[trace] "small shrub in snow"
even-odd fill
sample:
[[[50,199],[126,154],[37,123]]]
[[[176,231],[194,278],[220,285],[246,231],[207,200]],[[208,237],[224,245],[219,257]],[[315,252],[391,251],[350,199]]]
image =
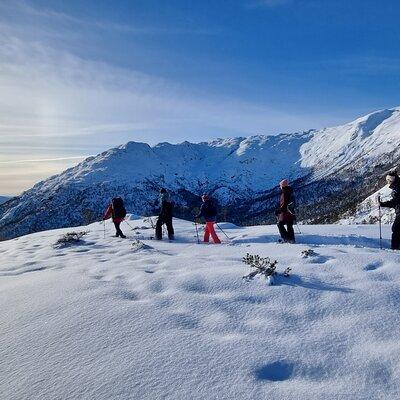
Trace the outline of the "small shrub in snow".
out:
[[[242,278],[248,281],[252,279],[259,274],[265,276],[270,284],[274,281],[269,277],[273,277],[276,273],[276,269],[277,261],[273,261],[268,257],[261,257],[258,255],[252,255],[248,253],[243,257],[242,261],[247,265],[256,270],[252,271],[247,275]]]
[[[149,229],[151,229],[150,227],[146,226],[136,226],[132,228],[132,230],[137,231]],[[135,233],[139,233],[141,232],[137,232]]]
[[[138,251],[140,250],[149,248],[149,246],[148,246],[144,243],[138,239],[134,239],[132,243],[132,248],[134,251]]]
[[[291,267],[287,267],[284,271],[283,274],[285,277],[289,277],[290,276],[290,272],[292,268]]]
[[[143,219],[144,224],[145,223],[149,223],[154,230],[155,227],[155,225],[154,221],[152,217],[147,217]]]
[[[57,241],[54,246],[57,247],[62,247],[76,244],[81,242],[82,237],[89,233],[87,232],[89,231],[82,231],[78,232],[69,232],[61,236]]]
[[[251,267],[256,269],[248,274],[242,277],[247,281],[252,280],[256,275],[265,276],[267,285],[274,285],[274,278],[277,274],[276,268],[277,264],[277,260],[273,261],[268,257],[261,257],[258,255],[252,255],[248,253],[244,256],[242,260],[245,264]],[[290,276],[291,267],[287,267],[283,272],[283,276],[288,277]]]
[[[311,257],[316,255],[315,251],[311,249],[306,249],[308,250],[303,250],[301,253],[301,257],[306,258]]]

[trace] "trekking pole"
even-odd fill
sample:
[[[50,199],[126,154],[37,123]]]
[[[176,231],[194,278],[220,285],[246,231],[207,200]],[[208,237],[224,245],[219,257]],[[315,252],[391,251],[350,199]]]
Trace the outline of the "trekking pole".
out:
[[[227,238],[227,239],[231,241],[232,240],[225,232],[217,223],[215,223],[217,226],[221,231]]]
[[[196,231],[197,241],[198,245],[200,243],[198,231],[197,223],[196,221],[194,222]]]
[[[382,249],[382,232],[381,215],[381,209],[380,202],[378,207],[379,219],[379,223],[380,239],[380,249]]]
[[[126,221],[128,220],[124,219],[124,223],[125,221],[129,227],[133,230],[136,230]]]

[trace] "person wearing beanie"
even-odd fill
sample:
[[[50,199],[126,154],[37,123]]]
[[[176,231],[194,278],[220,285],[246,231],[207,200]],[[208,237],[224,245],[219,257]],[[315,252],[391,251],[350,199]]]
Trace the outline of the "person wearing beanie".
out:
[[[195,219],[204,218],[206,222],[206,226],[204,232],[204,242],[209,242],[210,234],[215,244],[220,244],[221,242],[219,238],[214,229],[214,225],[216,221],[217,211],[216,207],[212,201],[207,194],[203,194],[202,199],[203,202],[201,206],[199,214],[195,216]]]
[[[296,219],[294,211],[294,198],[293,189],[290,187],[288,179],[283,179],[279,184],[281,191],[279,206],[275,213],[277,220],[278,229],[281,236],[280,242],[295,243],[295,236],[294,232],[293,225]]]
[[[155,232],[155,236],[157,240],[162,240],[162,227],[165,223],[167,229],[169,241],[174,239],[174,230],[172,220],[173,222],[173,207],[174,203],[171,200],[171,198],[168,192],[165,188],[161,188],[159,196],[160,212],[156,224]]]
[[[396,216],[394,222],[392,226],[392,232],[391,249],[396,250],[400,250],[400,178],[398,175],[396,170],[387,173],[386,180],[389,185],[389,187],[392,191],[392,199],[388,201],[382,201],[378,195],[378,201],[381,207],[385,207],[394,208]]]

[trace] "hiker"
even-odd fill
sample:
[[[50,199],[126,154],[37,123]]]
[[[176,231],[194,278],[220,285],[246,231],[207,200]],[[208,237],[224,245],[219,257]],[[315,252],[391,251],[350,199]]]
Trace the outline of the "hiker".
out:
[[[279,206],[275,213],[277,220],[278,229],[281,236],[280,242],[291,243],[295,243],[295,236],[294,232],[293,225],[296,219],[294,212],[294,200],[293,189],[290,187],[288,179],[283,179],[280,183],[281,192]]]
[[[394,222],[392,226],[392,231],[391,250],[400,250],[400,178],[398,175],[396,170],[387,173],[386,180],[389,185],[389,188],[392,189],[392,199],[388,201],[381,201],[380,196],[378,196],[378,201],[380,206],[385,207],[394,208],[396,216]]]
[[[109,219],[111,217],[116,229],[116,233],[115,237],[127,238],[126,237],[121,230],[120,227],[121,222],[124,221],[126,214],[126,210],[124,206],[123,201],[120,197],[116,197],[118,198],[113,198],[106,211],[103,217],[103,220]]]
[[[210,234],[215,244],[220,244],[221,242],[216,233],[214,227],[216,221],[217,211],[216,207],[211,200],[207,194],[203,194],[202,199],[203,202],[201,206],[199,214],[195,216],[195,220],[196,220],[202,217],[206,220],[206,226],[204,232],[204,242],[209,242]]]
[[[157,240],[162,240],[162,227],[164,223],[167,228],[169,241],[174,239],[174,231],[172,222],[173,218],[173,203],[168,192],[165,188],[160,188],[160,195],[159,199],[160,205],[160,211],[156,225],[155,232],[155,236]]]

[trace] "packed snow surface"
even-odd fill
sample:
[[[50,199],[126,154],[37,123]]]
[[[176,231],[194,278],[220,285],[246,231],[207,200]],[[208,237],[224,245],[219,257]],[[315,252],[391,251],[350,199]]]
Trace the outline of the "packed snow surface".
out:
[[[194,227],[190,222],[175,220],[176,242],[143,240],[153,234],[145,221],[132,219],[122,226],[129,239],[114,238],[112,223],[106,223],[106,236],[100,223],[77,229],[90,231],[80,244],[64,247],[53,247],[59,236],[73,229],[41,232],[0,243],[0,302],[2,313],[0,325],[0,391],[2,399],[105,399],[395,399],[400,397],[400,292],[399,253],[379,249],[378,226],[360,225],[302,226],[295,245],[277,244],[276,226],[238,228],[231,224],[220,224],[232,241],[219,232],[223,245],[197,244]],[[247,282],[241,278],[251,270],[240,261],[248,253],[278,259],[277,272],[292,267],[291,277],[275,276],[275,286],[267,286],[263,278]],[[384,226],[384,246],[389,247],[390,226]],[[311,248],[315,254],[302,259],[301,252]]]

